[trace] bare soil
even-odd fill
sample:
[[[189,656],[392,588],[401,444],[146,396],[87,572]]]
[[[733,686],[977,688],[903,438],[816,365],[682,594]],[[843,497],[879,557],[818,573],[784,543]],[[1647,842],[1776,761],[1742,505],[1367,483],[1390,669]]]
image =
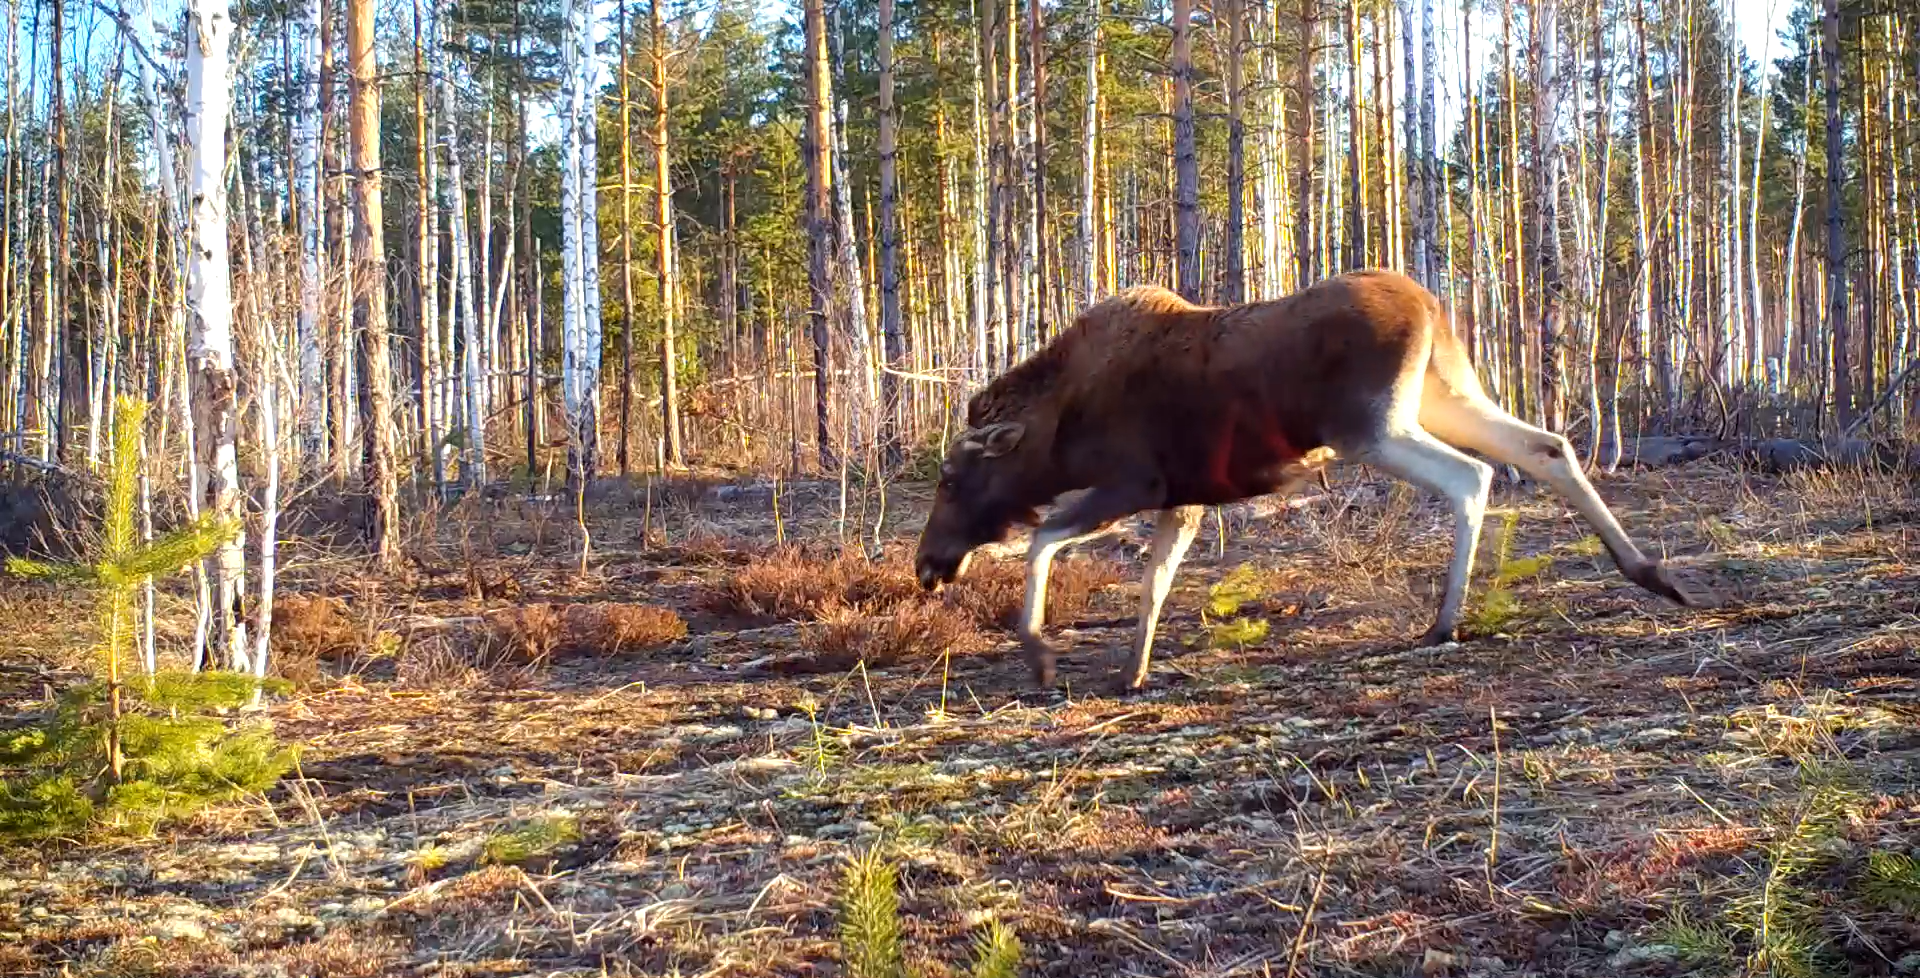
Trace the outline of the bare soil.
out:
[[[293,547],[278,656],[300,691],[267,709],[281,736],[304,745],[299,774],[268,795],[142,839],[100,838],[0,850],[0,975],[842,975],[836,924],[847,855],[877,845],[898,864],[907,956],[921,974],[959,974],[986,921],[1004,920],[1019,933],[1029,976],[1788,974],[1920,974],[1920,895],[1885,870],[1920,853],[1920,507],[1906,481],[1859,475],[1760,476],[1704,464],[1597,480],[1632,535],[1719,598],[1715,607],[1678,610],[1624,582],[1563,505],[1524,486],[1496,488],[1496,507],[1516,512],[1505,611],[1483,598],[1496,574],[1502,517],[1490,516],[1475,592],[1477,635],[1446,651],[1407,651],[1427,624],[1450,537],[1441,508],[1408,490],[1345,472],[1328,498],[1296,508],[1243,504],[1210,518],[1170,601],[1147,692],[1115,696],[1108,671],[1132,630],[1140,534],[1082,548],[1083,607],[1055,618],[1063,688],[1037,690],[999,622],[1018,563],[985,566],[974,591],[932,598],[899,587],[928,492],[919,485],[840,500],[836,484],[709,486],[602,488],[587,508],[594,549],[583,574],[568,500],[469,501],[419,521],[406,574],[382,579],[356,559]],[[86,613],[73,598],[8,582],[0,592],[0,712],[26,718],[71,680]],[[1209,586],[1245,565],[1254,593],[1234,614],[1270,628],[1250,644],[1210,641]],[[740,595],[832,579],[797,606],[748,608]],[[176,592],[166,601],[171,642],[185,635]]]

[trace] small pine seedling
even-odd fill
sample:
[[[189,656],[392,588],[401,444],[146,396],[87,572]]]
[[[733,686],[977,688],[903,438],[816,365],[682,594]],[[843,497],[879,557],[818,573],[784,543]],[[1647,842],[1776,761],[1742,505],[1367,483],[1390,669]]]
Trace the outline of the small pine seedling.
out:
[[[908,978],[903,949],[897,892],[897,870],[893,863],[884,858],[877,844],[850,860],[843,874],[839,929],[841,954],[851,978]]]
[[[1864,892],[1868,899],[1881,907],[1899,912],[1920,914],[1920,860],[1906,853],[1884,850],[1876,850],[1868,855],[1865,877],[1862,883]]]
[[[1023,948],[1015,930],[1000,920],[994,920],[990,924],[985,934],[975,938],[975,958],[971,978],[1018,978]]]
[[[897,869],[877,844],[851,858],[843,874],[840,899],[839,938],[841,956],[850,978],[910,978],[915,973],[906,962],[897,891]],[[985,932],[975,937],[970,975],[974,978],[1018,978],[1024,949],[1013,927],[994,919]]]
[[[43,725],[11,731],[0,743],[0,762],[21,772],[0,780],[0,838],[21,839],[65,835],[97,822],[148,832],[165,818],[183,816],[215,802],[266,789],[291,767],[294,755],[261,729],[233,731],[215,713],[246,705],[264,688],[282,686],[237,673],[157,673],[127,681],[135,621],[135,597],[141,581],[180,570],[209,556],[238,530],[234,523],[203,517],[149,544],[137,542],[134,518],[139,437],[147,406],[132,397],[118,399],[108,470],[109,489],[101,549],[92,563],[46,562],[10,557],[6,569],[15,576],[86,588],[98,597],[101,638],[94,657],[96,680],[67,691]]]
[[[1490,584],[1478,601],[1473,603],[1465,617],[1468,630],[1477,635],[1489,635],[1503,632],[1513,625],[1520,615],[1520,603],[1512,588],[1512,584],[1539,576],[1551,566],[1552,556],[1544,554],[1517,560],[1511,559],[1511,549],[1518,519],[1517,511],[1510,510],[1505,513],[1495,557],[1495,570]]]

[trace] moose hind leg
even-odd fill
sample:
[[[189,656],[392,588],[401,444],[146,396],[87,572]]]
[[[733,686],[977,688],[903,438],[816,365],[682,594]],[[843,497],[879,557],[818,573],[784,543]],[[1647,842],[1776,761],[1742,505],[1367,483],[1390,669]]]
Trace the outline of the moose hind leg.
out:
[[[1421,646],[1439,645],[1453,640],[1467,591],[1492,478],[1491,467],[1452,448],[1415,425],[1387,435],[1364,454],[1365,461],[1449,501],[1454,517],[1454,549],[1442,596],[1433,625],[1420,642]]]
[[[1016,630],[1037,685],[1048,686],[1054,682],[1056,652],[1043,635],[1046,614],[1046,596],[1052,561],[1059,551],[1075,542],[1097,535],[1118,519],[1155,506],[1144,489],[1096,488],[1063,509],[1051,515],[1034,531],[1029,545],[1025,599]]]
[[[1567,439],[1517,419],[1483,398],[1448,392],[1427,397],[1421,406],[1420,423],[1445,441],[1481,453],[1497,461],[1512,465],[1550,486],[1569,502],[1600,538],[1624,576],[1645,589],[1687,607],[1698,602],[1672,579],[1662,561],[1646,557],[1630,538],[1585,475]]]
[[[1177,570],[1201,525],[1204,509],[1199,506],[1179,506],[1162,511],[1156,521],[1150,559],[1141,583],[1141,610],[1132,650],[1121,676],[1122,685],[1129,690],[1141,688],[1145,683],[1159,616]]]

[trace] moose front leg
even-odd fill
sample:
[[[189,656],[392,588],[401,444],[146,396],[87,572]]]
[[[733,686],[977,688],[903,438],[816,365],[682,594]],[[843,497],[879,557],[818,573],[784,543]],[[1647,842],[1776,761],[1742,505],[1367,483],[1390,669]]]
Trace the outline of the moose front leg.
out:
[[[1029,548],[1025,600],[1016,631],[1037,684],[1045,687],[1054,683],[1056,651],[1042,633],[1046,616],[1046,595],[1053,557],[1064,547],[1098,534],[1117,520],[1156,506],[1162,493],[1145,486],[1114,487],[1097,487],[1050,516],[1033,532]]]
[[[1145,685],[1159,615],[1181,561],[1199,530],[1204,512],[1202,506],[1180,506],[1162,511],[1157,519],[1149,563],[1141,583],[1141,609],[1132,652],[1121,673],[1121,686],[1127,690],[1136,690]]]

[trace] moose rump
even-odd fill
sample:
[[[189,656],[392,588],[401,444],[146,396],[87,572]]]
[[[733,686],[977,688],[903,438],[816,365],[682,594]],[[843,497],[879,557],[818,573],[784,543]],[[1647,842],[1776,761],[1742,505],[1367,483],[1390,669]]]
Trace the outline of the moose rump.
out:
[[[1458,450],[1462,447],[1517,466],[1561,493],[1595,529],[1626,577],[1684,605],[1692,600],[1631,542],[1583,475],[1565,439],[1515,419],[1489,401],[1432,293],[1398,272],[1371,270],[1334,277],[1281,300],[1224,307],[1195,306],[1163,288],[1136,288],[1085,310],[1070,329],[974,396],[969,404],[968,429],[950,446],[915,560],[920,583],[930,589],[957,577],[975,547],[1005,538],[1015,524],[1036,522],[1038,507],[1069,491],[1088,490],[1037,526],[1029,549],[1026,603],[1017,629],[1038,683],[1052,682],[1055,654],[1041,634],[1047,577],[1057,551],[1138,512],[1158,511],[1132,652],[1121,678],[1129,689],[1143,685],[1159,610],[1206,506],[1290,491],[1336,458],[1364,461],[1447,499],[1454,514],[1455,547],[1436,617],[1422,644],[1451,642],[1465,594],[1493,470]]]

